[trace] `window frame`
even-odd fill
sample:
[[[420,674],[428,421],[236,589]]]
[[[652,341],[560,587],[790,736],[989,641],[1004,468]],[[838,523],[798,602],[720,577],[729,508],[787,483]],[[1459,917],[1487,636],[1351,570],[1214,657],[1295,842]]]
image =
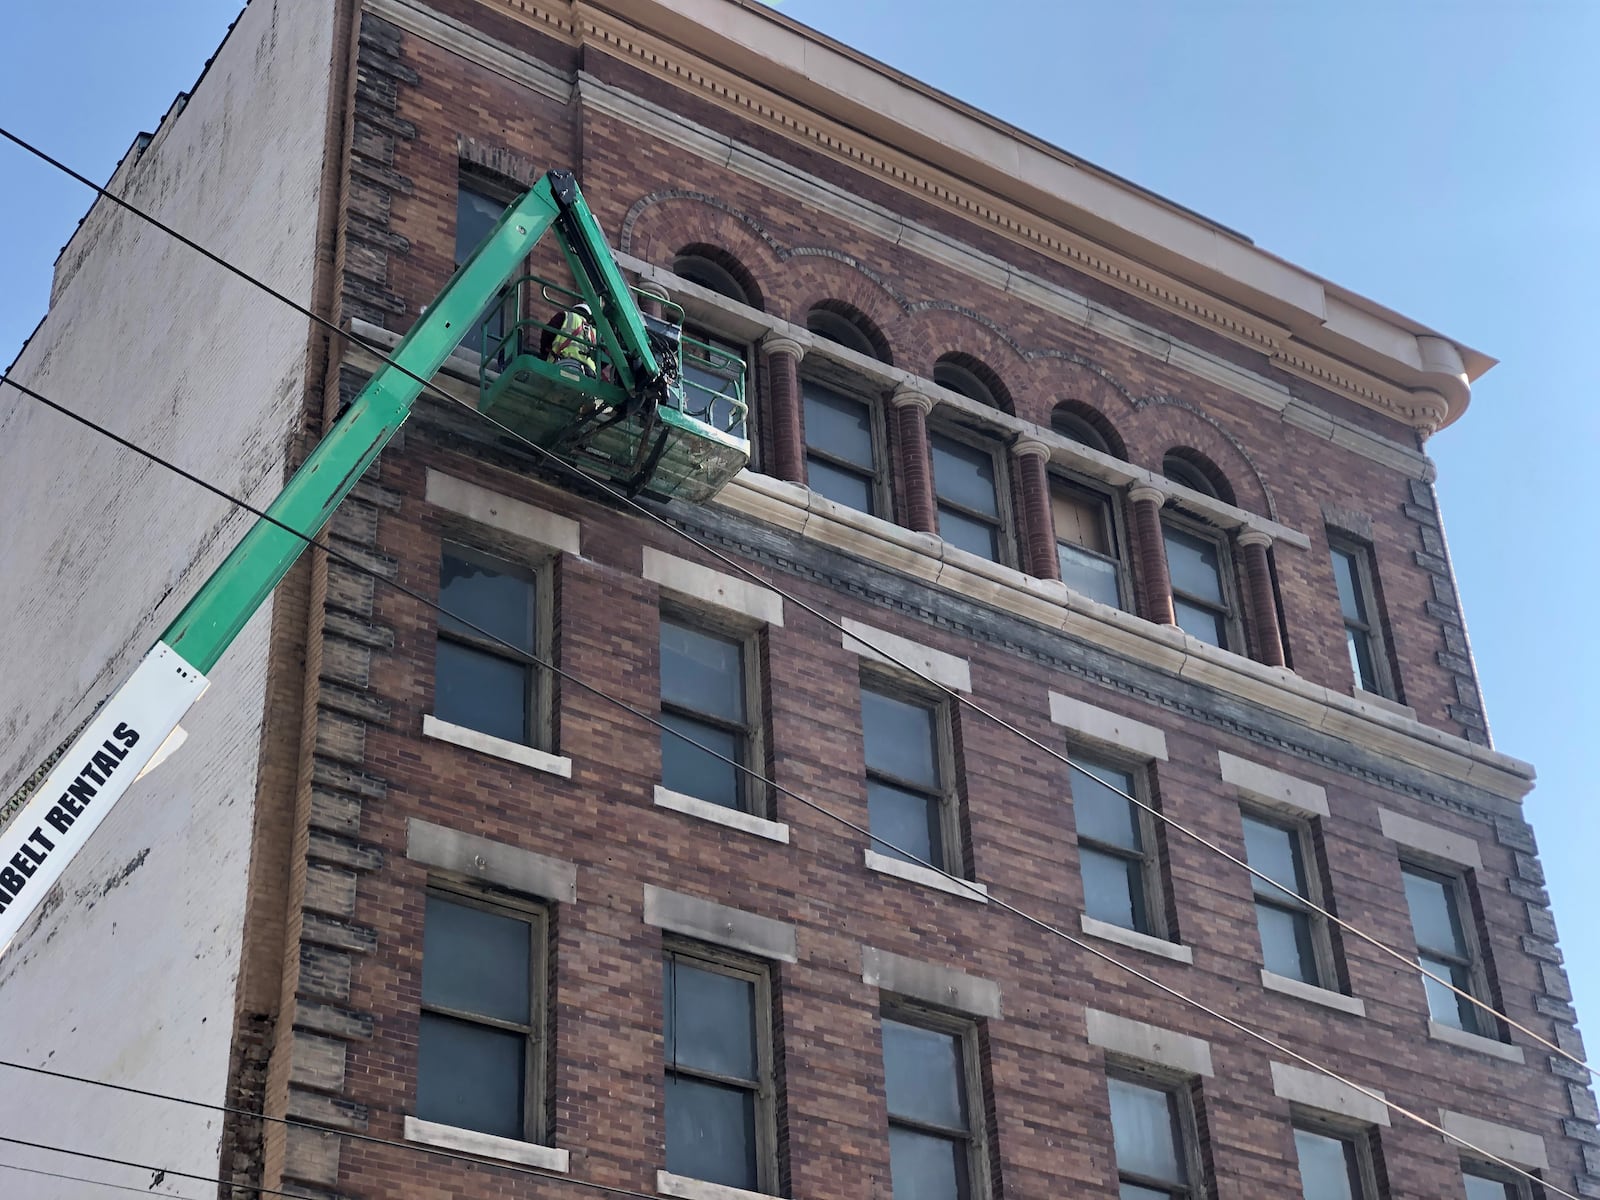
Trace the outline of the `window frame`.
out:
[[[1150,929],[1130,928],[1130,932],[1171,942],[1176,940],[1168,904],[1165,873],[1156,819],[1149,810],[1124,800],[1131,810],[1143,848],[1140,855],[1145,910]],[[1134,784],[1130,792],[1144,804],[1155,807],[1149,775],[1154,766],[1150,761],[1103,748],[1097,744],[1069,741],[1067,748],[1068,759],[1091,771],[1103,766],[1129,774]],[[1133,858],[1125,849],[1083,835],[1077,819],[1077,796],[1071,796],[1071,783],[1084,777],[1069,766],[1069,794],[1073,808],[1074,837],[1079,857],[1079,878],[1083,881],[1082,850],[1085,846],[1094,852],[1127,861]],[[1084,889],[1084,914],[1094,920],[1102,920],[1089,912],[1087,885]]]
[[[1163,560],[1167,563],[1169,587],[1175,604],[1179,600],[1222,616],[1224,629],[1224,643],[1217,647],[1230,653],[1245,655],[1246,638],[1242,620],[1240,597],[1231,537],[1199,521],[1169,507],[1160,513],[1163,532]],[[1171,581],[1171,570],[1164,533],[1168,527],[1191,538],[1211,543],[1217,547],[1219,587],[1222,597],[1221,605],[1179,590]]]
[[[1124,1181],[1152,1191],[1161,1191],[1178,1200],[1205,1200],[1209,1195],[1205,1158],[1202,1149],[1199,1123],[1194,1094],[1195,1081],[1192,1077],[1161,1070],[1139,1061],[1108,1056],[1105,1067],[1108,1104],[1108,1122],[1111,1126],[1112,1166],[1119,1188]],[[1114,1080],[1167,1096],[1180,1142],[1176,1149],[1189,1177],[1184,1189],[1175,1190],[1167,1182],[1123,1171],[1118,1161],[1115,1126],[1110,1107],[1109,1084]]]
[[[937,1033],[957,1036],[960,1045],[962,1080],[965,1090],[968,1128],[965,1134],[969,1200],[987,1200],[991,1192],[989,1157],[989,1114],[983,1078],[978,1019],[952,1013],[896,995],[885,995],[879,1005],[880,1060],[885,1086],[886,1130],[898,1126],[937,1137],[952,1138],[951,1130],[910,1119],[895,1117],[887,1108],[888,1059],[883,1052],[883,1021],[887,1020]]]
[[[1355,1153],[1359,1190],[1352,1200],[1378,1200],[1384,1193],[1380,1191],[1373,1142],[1376,1132],[1374,1127],[1344,1122],[1296,1106],[1291,1108],[1291,1129],[1341,1142],[1351,1146]],[[1296,1147],[1296,1175],[1300,1175],[1299,1153]],[[1303,1178],[1300,1187],[1301,1197],[1305,1196]]]
[[[864,710],[859,694],[870,690],[895,700],[929,709],[933,714],[935,764],[939,773],[940,787],[936,797],[939,804],[940,862],[933,864],[936,869],[963,879],[968,877],[960,816],[961,795],[955,757],[951,707],[944,697],[919,689],[886,672],[863,669],[860,674],[858,704],[862,730],[864,791],[872,779],[877,778],[895,788],[932,798],[936,795],[924,786],[872,768],[865,759],[866,734]],[[891,857],[897,857],[883,842],[869,840],[868,848]],[[870,808],[867,829],[871,832]]]
[[[808,354],[802,364],[798,379],[802,417],[802,452],[806,469],[807,485],[810,489],[810,463],[813,455],[836,469],[860,478],[862,474],[860,467],[828,452],[814,449],[805,433],[805,390],[808,382],[852,402],[860,403],[867,409],[873,464],[871,475],[866,479],[871,506],[866,515],[885,520],[892,520],[892,502],[886,415],[881,396],[865,381],[842,382],[833,371],[817,371],[812,365]]]
[[[1465,1180],[1469,1175],[1483,1181],[1500,1185],[1503,1193],[1507,1189],[1512,1189],[1510,1194],[1517,1200],[1531,1200],[1532,1192],[1529,1179],[1516,1175],[1494,1164],[1463,1156],[1461,1160],[1461,1173],[1463,1177],[1463,1193],[1465,1189]]]
[[[538,1145],[549,1145],[552,1129],[549,1086],[551,1005],[550,1001],[551,905],[508,893],[493,891],[431,872],[423,892],[459,905],[526,922],[530,930],[530,1016],[526,1027],[484,1015],[429,1004],[421,996],[421,965],[418,969],[418,1051],[420,1055],[420,1026],[422,1014],[427,1013],[525,1036],[522,1141]],[[413,1070],[413,1112],[420,1108],[420,1076]]]
[[[657,687],[658,715],[674,714],[736,734],[740,739],[740,763],[744,769],[734,769],[739,806],[733,810],[769,819],[771,802],[768,787],[759,783],[750,772],[766,776],[766,715],[764,705],[764,658],[762,654],[763,626],[743,622],[663,597],[658,605],[657,640]],[[746,720],[741,727],[720,717],[669,704],[661,694],[660,651],[660,624],[668,621],[738,645],[740,661],[741,691]]]
[[[756,1062],[758,1077],[752,1089],[747,1081],[692,1068],[679,1068],[666,1060],[665,994],[660,1004],[662,1049],[662,1117],[665,1130],[666,1082],[669,1074],[676,1073],[726,1086],[744,1088],[755,1095],[756,1163],[757,1191],[775,1195],[779,1180],[779,1139],[777,1127],[777,1099],[775,1038],[771,965],[763,960],[688,938],[668,936],[662,938],[661,961],[686,960],[699,969],[753,982],[753,1025],[756,1036]]]
[[[733,334],[725,333],[699,319],[685,315],[681,331],[684,336],[708,344],[720,352],[732,353],[736,350],[743,364],[743,397],[745,405],[744,437],[750,446],[752,470],[758,469],[759,417],[756,412],[758,392],[756,376],[760,373],[752,368],[759,362],[757,343]]]
[[[1276,888],[1251,877],[1253,909],[1263,904],[1285,912],[1302,912],[1309,919],[1314,963],[1317,978],[1311,981],[1299,980],[1311,986],[1338,992],[1342,990],[1331,930],[1326,918],[1310,906],[1324,909],[1328,907],[1323,894],[1323,864],[1318,852],[1319,841],[1314,818],[1296,816],[1270,808],[1244,803],[1240,805],[1241,821],[1252,820],[1287,833],[1293,838],[1306,887],[1301,906],[1297,906]],[[1270,970],[1266,963],[1263,944],[1263,969]],[[1248,862],[1248,845],[1244,859]],[[1254,868],[1261,869],[1257,864],[1249,863]]]
[[[973,429],[954,422],[929,420],[927,431],[929,482],[936,526],[942,524],[940,513],[947,505],[958,515],[985,525],[992,525],[996,532],[996,556],[991,560],[999,565],[1015,567],[1017,563],[1015,524],[1011,501],[1011,484],[1007,448],[1000,440],[1001,430]],[[993,517],[942,498],[940,494],[932,444],[939,437],[988,455],[993,463],[997,512]],[[946,541],[941,530],[935,534]],[[956,549],[963,549],[951,542]]]
[[[1053,498],[1057,488],[1064,488],[1092,498],[1103,506],[1108,544],[1113,547],[1113,555],[1103,555],[1068,542],[1082,552],[1109,563],[1114,567],[1118,598],[1117,608],[1129,612],[1133,591],[1127,556],[1129,544],[1120,493],[1106,486],[1097,484],[1079,476],[1052,469],[1047,476],[1047,486],[1052,502],[1052,541],[1058,548],[1063,542],[1054,528]]]
[[[1470,890],[1469,869],[1412,853],[1404,853],[1399,857],[1404,895],[1404,874],[1410,872],[1445,883],[1449,900],[1453,904],[1467,953],[1465,960],[1453,952],[1444,953],[1416,942],[1417,957],[1466,966],[1469,986],[1465,989],[1476,1001],[1493,1005],[1485,949],[1478,936],[1475,911]],[[1466,1028],[1438,1020],[1434,1013],[1429,991],[1430,980],[1420,974],[1420,961],[1418,982],[1422,985],[1428,1022],[1448,1026],[1460,1032],[1494,1041],[1504,1041],[1500,1021],[1475,1004],[1466,1005],[1471,1017],[1472,1028]],[[1415,942],[1415,925],[1408,900],[1407,914],[1412,923]],[[1465,1002],[1451,993],[1459,1010]]]
[[[467,259],[461,257],[459,241],[461,196],[464,191],[469,191],[482,198],[500,204],[502,213],[516,203],[523,190],[510,180],[466,161],[458,161],[457,182],[455,240],[452,252],[452,270],[458,269]],[[491,299],[473,319],[472,327],[453,353],[467,352],[476,360],[481,360],[482,343],[470,344],[495,300]],[[498,293],[501,319],[500,336],[504,336],[517,317],[514,299],[509,289]],[[475,245],[466,251],[467,257],[476,249]],[[520,265],[516,275],[523,274]]]
[[[1352,583],[1367,613],[1366,622],[1354,621],[1343,613],[1342,604],[1338,605],[1347,640],[1352,628],[1367,640],[1369,658],[1373,666],[1375,689],[1365,687],[1352,660],[1351,665],[1354,690],[1399,702],[1399,693],[1392,663],[1376,586],[1376,566],[1373,548],[1370,544],[1329,529],[1327,535],[1331,560],[1342,553],[1351,560],[1353,571]],[[1335,581],[1335,599],[1338,604],[1338,567],[1333,567]]]
[[[535,656],[553,664],[554,613],[553,554],[542,554],[518,561],[460,539],[447,532],[439,538],[437,596],[442,602],[444,557],[448,551],[465,560],[496,569],[505,568],[501,573],[522,580],[532,591],[534,618],[531,634],[534,656],[525,656],[496,640],[470,630],[446,630],[443,612],[436,614],[433,665],[433,716],[442,721],[446,719],[438,714],[438,640],[449,640],[473,650],[525,666],[527,673],[527,718],[522,738],[512,743],[554,754],[554,674],[535,661]],[[481,730],[473,730],[488,737],[499,737]]]

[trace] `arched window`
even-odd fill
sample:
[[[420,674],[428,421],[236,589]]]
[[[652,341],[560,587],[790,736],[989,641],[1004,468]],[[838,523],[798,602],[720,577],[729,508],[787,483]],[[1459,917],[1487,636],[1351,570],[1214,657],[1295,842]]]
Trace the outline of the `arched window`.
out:
[[[1179,485],[1230,504],[1236,502],[1233,490],[1222,473],[1208,458],[1196,451],[1186,448],[1176,448],[1168,451],[1163,458],[1162,474]]]
[[[992,408],[1007,412],[1013,411],[1010,396],[996,374],[978,360],[968,355],[953,353],[942,357],[934,364],[933,381],[940,386]]]
[[[806,327],[811,332],[866,356],[893,365],[886,338],[871,321],[857,310],[841,301],[825,301],[811,309],[806,318]]]
[[[712,246],[696,244],[686,247],[675,256],[672,266],[673,274],[736,302],[757,308],[762,307],[759,291],[752,276],[734,257]]]
[[[1125,446],[1115,429],[1105,417],[1087,405],[1075,400],[1063,400],[1054,407],[1051,419],[1052,429],[1057,433],[1087,447],[1120,459],[1126,459]]]

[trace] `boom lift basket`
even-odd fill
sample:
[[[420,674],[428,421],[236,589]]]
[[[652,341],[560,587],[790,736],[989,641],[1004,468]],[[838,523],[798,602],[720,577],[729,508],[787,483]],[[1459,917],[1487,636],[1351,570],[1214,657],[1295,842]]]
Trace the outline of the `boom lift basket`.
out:
[[[594,376],[572,361],[552,361],[544,356],[565,312],[584,299],[579,293],[538,276],[525,275],[510,283],[484,313],[468,343],[481,354],[479,410],[592,475],[616,483],[630,493],[700,503],[716,495],[749,460],[743,360],[684,334],[682,309],[665,302],[662,317],[643,315],[652,350],[664,367],[665,390],[656,396],[628,394],[602,340],[593,349]]]

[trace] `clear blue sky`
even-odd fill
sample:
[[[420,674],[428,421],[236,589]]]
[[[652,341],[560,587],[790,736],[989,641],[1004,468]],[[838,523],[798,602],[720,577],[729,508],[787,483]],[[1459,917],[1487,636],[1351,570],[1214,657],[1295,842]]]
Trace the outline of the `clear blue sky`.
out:
[[[1594,70],[1600,7],[1591,0],[1107,0],[992,0],[988,3],[785,0],[780,10],[1041,137],[1245,233],[1261,246],[1503,360],[1477,385],[1468,415],[1429,444],[1498,749],[1535,762],[1542,781],[1529,802],[1581,1011],[1600,1013],[1600,925],[1587,915],[1600,897],[1594,858],[1597,826],[1581,746],[1600,718],[1592,683],[1600,673],[1596,619],[1587,610],[1598,583],[1587,510],[1600,435],[1592,282],[1600,263],[1600,74]],[[171,0],[157,5],[64,0],[10,6],[0,21],[7,66],[0,74],[0,122],[42,143],[92,177],[104,180],[138,131],[153,128],[177,92],[190,86],[239,7],[228,0]],[[5,145],[0,153],[0,364],[7,363],[46,307],[52,260],[89,202],[82,190]]]

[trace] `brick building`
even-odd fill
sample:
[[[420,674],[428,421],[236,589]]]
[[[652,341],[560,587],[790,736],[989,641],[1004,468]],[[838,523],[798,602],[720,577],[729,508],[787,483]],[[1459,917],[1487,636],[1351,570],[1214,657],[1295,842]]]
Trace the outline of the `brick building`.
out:
[[[0,1096],[6,1128],[104,1126],[97,1148],[314,1197],[575,1196],[597,1184],[678,1198],[1083,1196],[1532,1197],[1517,1177],[999,907],[1011,903],[1569,1192],[1600,1196],[1600,1135],[1585,1072],[1318,915],[1321,905],[1569,1051],[1582,1053],[1523,800],[1533,769],[1491,749],[1422,442],[1460,415],[1489,359],[747,0],[388,0],[294,5],[253,0],[197,86],[118,168],[116,187],[361,336],[393,345],[505,203],[550,165],[571,165],[629,277],[684,309],[690,333],[745,365],[754,463],[712,505],[662,507],[663,526],[566,477],[463,408],[428,398],[328,532],[341,552],[501,635],[489,640],[346,564],[305,560],[223,664],[183,753],[134,790],[0,969],[4,1054],[292,1120],[287,1125],[91,1095],[62,1081]],[[50,312],[18,362],[18,375],[259,501],[378,361],[215,273],[127,216],[97,205],[61,256]],[[0,572],[9,607],[41,629],[36,671],[7,679],[8,778],[24,775],[102,695],[235,537],[238,514],[8,401],[4,467],[47,481],[51,446],[100,465],[0,552],[55,573]],[[113,382],[69,334],[105,322],[168,352]],[[612,697],[726,751],[775,787],[692,751],[609,701]],[[952,697],[966,697],[1115,786],[1109,789]],[[475,404],[478,362],[465,352],[439,382]],[[1287,885],[1277,892],[1168,823],[1170,818]],[[185,307],[160,329],[136,299],[156,285]],[[948,871],[967,887],[805,805],[798,795]],[[83,540],[120,519],[147,531],[138,543]],[[39,1178],[33,1195],[87,1195]]]

